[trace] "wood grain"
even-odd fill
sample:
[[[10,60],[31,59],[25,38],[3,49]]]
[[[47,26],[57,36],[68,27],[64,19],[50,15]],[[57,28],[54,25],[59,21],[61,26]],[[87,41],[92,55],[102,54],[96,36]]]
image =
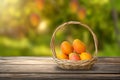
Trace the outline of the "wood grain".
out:
[[[119,80],[120,79],[120,75],[118,74],[36,74],[32,73],[34,74],[0,74],[1,80],[5,80],[3,79],[10,80],[22,80],[20,79],[29,80],[47,80],[45,79],[50,80],[81,80],[79,79],[84,80],[84,79],[87,80],[85,79],[89,80],[87,79],[92,80],[103,80],[101,79],[106,80]]]
[[[0,64],[56,64],[53,59],[54,58],[46,57],[0,57]],[[108,64],[112,64],[113,62],[113,64],[117,63],[120,64],[120,57],[100,57],[97,62],[98,64],[103,63]]]
[[[28,65],[30,64],[26,65],[25,64],[23,65],[0,65],[0,73],[95,73],[93,74],[98,73],[120,73],[120,64],[113,64],[115,65],[107,64],[108,65],[102,64],[97,64],[90,70],[63,70],[57,67],[57,65],[45,64],[44,64],[36,65],[38,64],[34,65]]]
[[[97,79],[101,80],[102,79],[108,80],[109,79],[120,79],[120,57],[100,57],[97,62],[91,70],[63,70],[57,67],[57,66],[53,59],[49,57],[0,57],[0,80],[6,79],[7,80],[18,80],[22,79],[27,80],[41,79],[42,80],[46,79],[53,80],[57,79],[58,80],[68,80],[90,79],[94,80]]]

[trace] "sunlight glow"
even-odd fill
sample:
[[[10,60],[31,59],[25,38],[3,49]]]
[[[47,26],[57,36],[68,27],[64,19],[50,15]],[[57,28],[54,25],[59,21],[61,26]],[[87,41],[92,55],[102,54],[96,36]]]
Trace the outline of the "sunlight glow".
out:
[[[41,33],[42,31],[42,33],[47,31],[47,24],[48,26],[47,21],[43,21],[41,22],[40,23],[38,27],[38,32]]]

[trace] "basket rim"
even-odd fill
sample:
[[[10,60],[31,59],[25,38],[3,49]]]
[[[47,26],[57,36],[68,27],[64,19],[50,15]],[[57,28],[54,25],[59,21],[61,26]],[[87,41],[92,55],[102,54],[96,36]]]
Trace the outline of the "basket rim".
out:
[[[76,21],[69,21],[67,22],[66,22],[60,25],[55,29],[51,38],[50,46],[51,48],[52,54],[54,59],[57,59],[55,47],[55,38],[57,31],[58,31],[64,28],[66,25],[75,24],[82,25],[80,26],[87,28],[85,29],[89,29],[88,30],[92,35],[92,37],[94,41],[95,51],[93,57],[96,58],[97,58],[98,48],[98,42],[97,38],[95,34],[89,26],[80,22]]]
[[[56,58],[53,60],[57,63],[58,67],[60,67],[62,69],[90,69],[94,64],[97,60],[97,58],[93,58],[90,60],[82,60],[78,61],[68,60],[61,60],[57,58]]]
[[[97,61],[97,57],[93,57],[92,59],[88,60],[82,60],[76,61],[72,60],[62,59],[62,60],[57,58],[53,59],[57,62],[61,62],[64,63],[68,62],[69,63],[78,63],[82,64],[90,62]]]

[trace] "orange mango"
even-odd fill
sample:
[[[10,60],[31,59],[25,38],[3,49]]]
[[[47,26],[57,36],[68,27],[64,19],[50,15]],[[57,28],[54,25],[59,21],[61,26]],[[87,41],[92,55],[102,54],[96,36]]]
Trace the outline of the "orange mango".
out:
[[[64,53],[68,55],[69,54],[72,52],[73,52],[73,48],[71,44],[67,41],[63,41],[65,42],[62,42],[61,47],[62,53]]]
[[[57,53],[56,55],[58,59],[68,59],[68,56],[66,54],[62,53]]]
[[[75,52],[80,54],[81,53],[86,51],[86,47],[84,43],[78,39],[75,39],[73,42],[73,47]]]
[[[81,60],[88,60],[92,59],[92,55],[91,54],[86,52],[82,52],[80,55]]]

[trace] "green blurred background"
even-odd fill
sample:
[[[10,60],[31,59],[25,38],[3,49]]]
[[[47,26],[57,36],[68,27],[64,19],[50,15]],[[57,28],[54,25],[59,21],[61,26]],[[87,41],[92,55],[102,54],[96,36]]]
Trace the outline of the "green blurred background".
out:
[[[50,48],[50,40],[53,33],[56,28],[61,24],[68,21],[79,21],[86,24],[90,26],[95,33],[98,39],[99,43],[98,49],[99,49],[98,55],[101,56],[120,56],[120,0],[1,0],[0,3],[0,56],[51,56],[52,54]],[[72,28],[73,32],[69,33],[69,35],[76,34],[80,34],[80,30],[79,32],[77,28]],[[84,32],[81,34],[83,34],[86,40],[87,40],[91,39],[89,35],[89,33]],[[57,38],[60,40],[64,40],[65,37],[61,36],[63,35],[57,35],[61,38]]]

